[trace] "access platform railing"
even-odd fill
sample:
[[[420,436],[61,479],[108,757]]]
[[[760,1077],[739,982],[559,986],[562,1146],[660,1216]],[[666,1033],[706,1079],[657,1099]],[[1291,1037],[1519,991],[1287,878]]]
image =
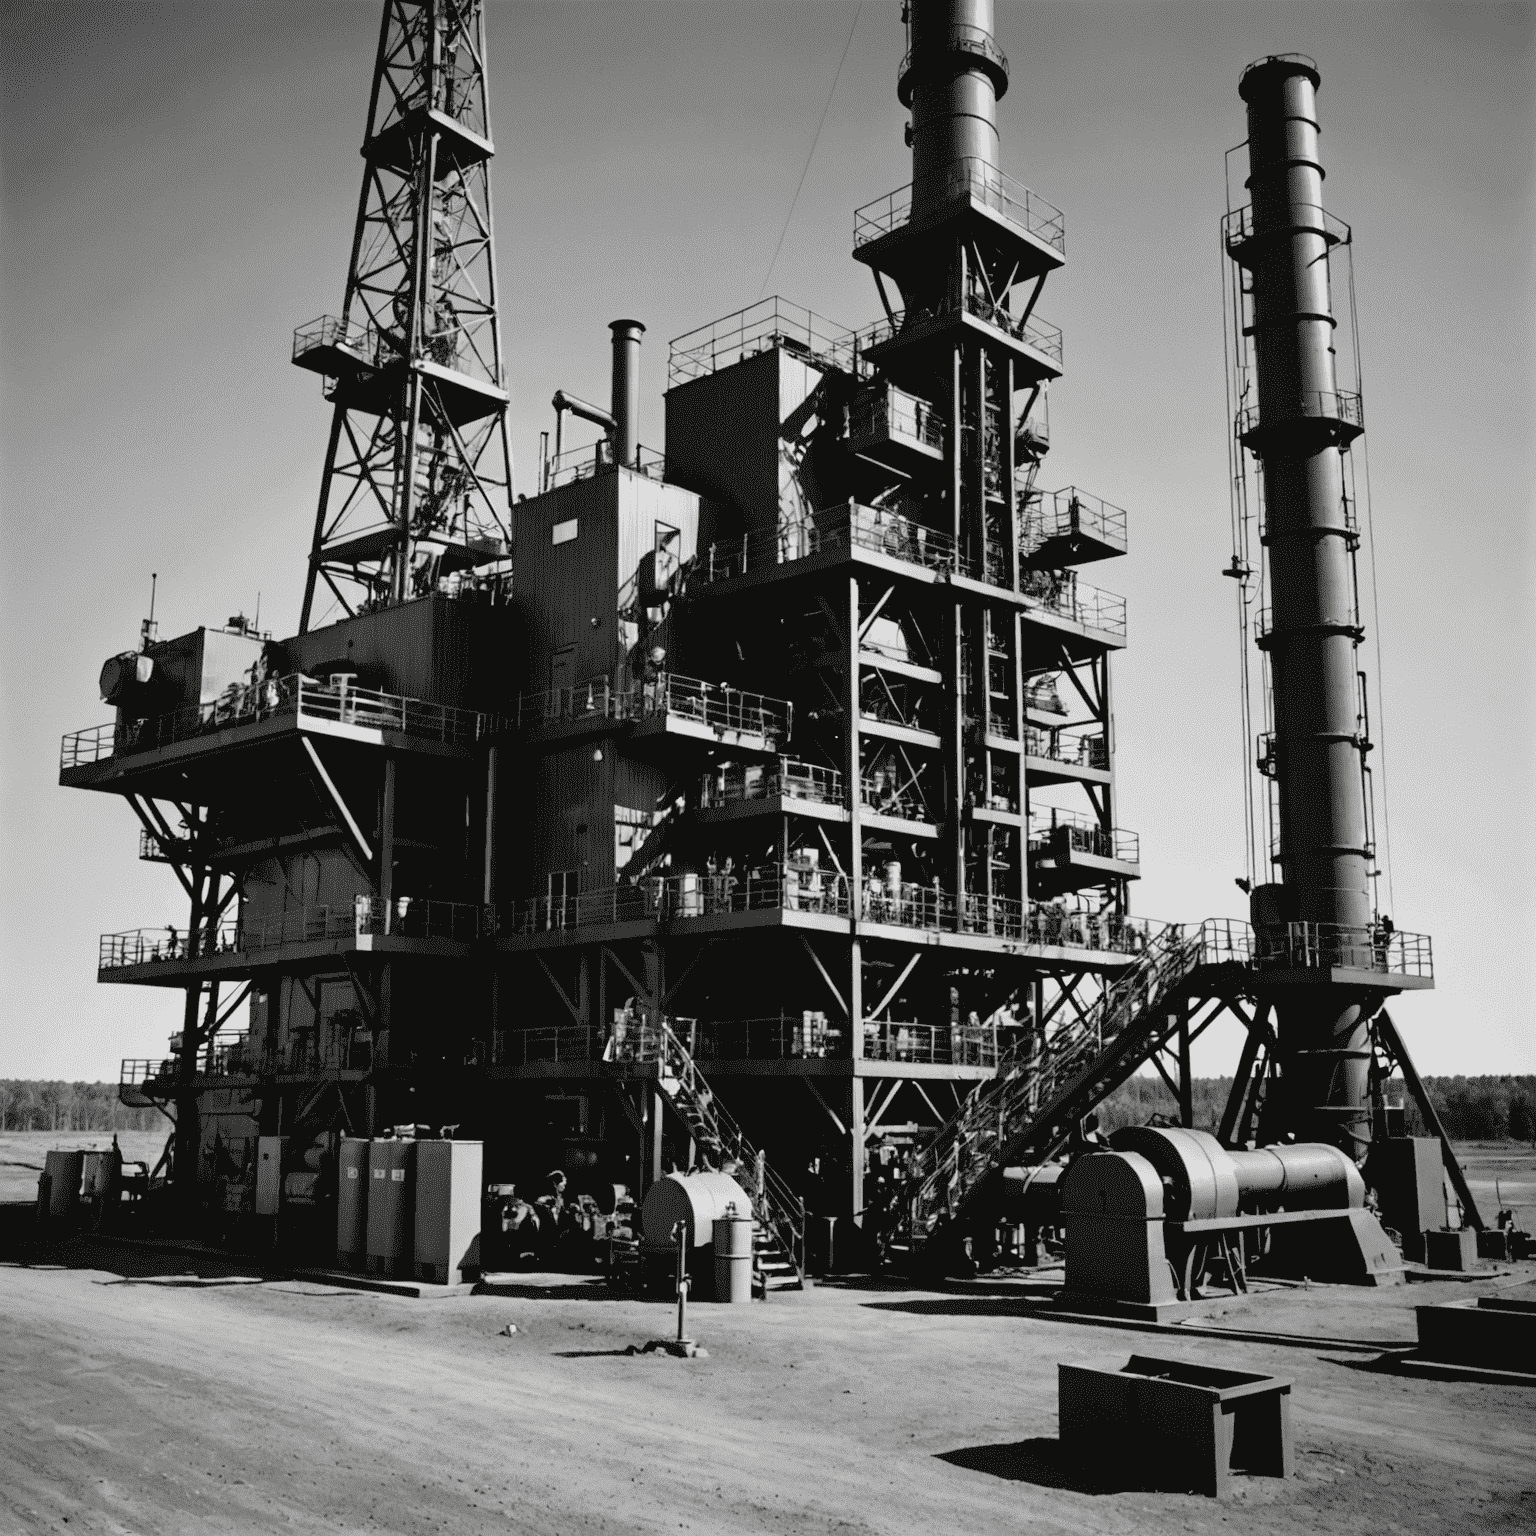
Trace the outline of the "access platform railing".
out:
[[[1065,222],[1063,212],[980,157],[966,156],[949,163],[937,178],[921,187],[918,201],[923,205],[925,221],[942,217],[956,201],[968,197],[1065,255]],[[855,250],[913,222],[914,188],[911,182],[855,210],[854,219],[854,246]]]

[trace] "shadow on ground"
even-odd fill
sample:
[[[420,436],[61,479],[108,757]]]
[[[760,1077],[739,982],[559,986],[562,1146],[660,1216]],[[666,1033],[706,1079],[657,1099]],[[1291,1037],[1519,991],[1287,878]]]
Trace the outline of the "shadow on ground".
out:
[[[936,1458],[960,1468],[1011,1481],[1027,1482],[1041,1487],[1093,1494],[1124,1491],[1096,1477],[1090,1478],[1081,1466],[1066,1455],[1058,1439],[1032,1438],[1024,1441],[969,1447],[938,1454]]]
[[[288,1269],[271,1267],[259,1256],[212,1252],[194,1247],[143,1245],[87,1235],[79,1235],[55,1241],[13,1246],[0,1253],[0,1262],[17,1267],[99,1271],[125,1280],[170,1282],[175,1279],[191,1284],[238,1279],[273,1279],[285,1277]]]

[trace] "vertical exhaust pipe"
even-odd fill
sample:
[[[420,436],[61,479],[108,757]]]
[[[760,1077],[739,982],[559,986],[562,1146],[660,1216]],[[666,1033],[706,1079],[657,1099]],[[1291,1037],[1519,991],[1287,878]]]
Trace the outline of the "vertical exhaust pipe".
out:
[[[644,325],[634,319],[621,319],[610,323],[612,335],[612,378],[611,411],[615,424],[613,442],[615,462],[634,467],[638,456],[639,376],[639,354]]]

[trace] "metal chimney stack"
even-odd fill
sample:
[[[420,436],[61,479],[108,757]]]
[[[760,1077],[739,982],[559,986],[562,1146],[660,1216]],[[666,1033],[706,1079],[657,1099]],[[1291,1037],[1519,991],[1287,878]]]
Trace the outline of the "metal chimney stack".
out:
[[[1320,943],[1370,943],[1375,920],[1363,761],[1365,751],[1354,560],[1356,543],[1345,488],[1342,453],[1361,429],[1359,398],[1338,388],[1328,249],[1348,232],[1323,212],[1316,95],[1320,73],[1309,58],[1286,55],[1261,59],[1244,73],[1238,91],[1247,105],[1250,210],[1228,249],[1251,276],[1253,376],[1258,399],[1238,419],[1239,439],[1261,460],[1270,606],[1258,643],[1269,651],[1273,688],[1273,749],[1269,763],[1278,789],[1280,885],[1255,890],[1254,921],[1261,931],[1316,935]],[[1278,1006],[1282,1085],[1269,1128],[1306,1140],[1326,1138],[1361,1156],[1369,1142],[1367,1001],[1336,988],[1296,988],[1296,1000]]]
[[[615,424],[613,442],[615,462],[634,468],[638,452],[639,392],[639,351],[645,326],[637,320],[621,319],[610,323],[612,335],[612,366],[611,411]]]
[[[898,96],[911,111],[910,137],[913,165],[913,219],[919,220],[982,167],[996,168],[999,162],[999,139],[995,106],[1009,84],[1006,61],[994,38],[994,0],[911,0],[908,7],[909,45],[899,73]]]

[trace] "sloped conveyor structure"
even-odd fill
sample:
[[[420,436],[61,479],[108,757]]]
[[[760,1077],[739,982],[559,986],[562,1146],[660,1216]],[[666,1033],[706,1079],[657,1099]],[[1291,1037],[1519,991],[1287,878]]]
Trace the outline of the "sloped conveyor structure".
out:
[[[1250,991],[1255,942],[1247,924],[1213,919],[1197,926],[1168,925],[1154,936],[1132,966],[1107,985],[1093,1006],[1042,1041],[1037,1037],[1000,1066],[998,1077],[971,1096],[916,1160],[903,1187],[886,1210],[868,1213],[874,1236],[891,1263],[914,1259],[922,1252],[937,1258],[962,1231],[1006,1166],[1044,1161],[1065,1148],[1081,1118],[1183,1029],[1193,1034],[1229,1007],[1251,1028],[1265,1026],[1241,1010],[1239,999]],[[1190,1024],[1190,1005],[1204,1001],[1212,1006],[1200,1023]]]

